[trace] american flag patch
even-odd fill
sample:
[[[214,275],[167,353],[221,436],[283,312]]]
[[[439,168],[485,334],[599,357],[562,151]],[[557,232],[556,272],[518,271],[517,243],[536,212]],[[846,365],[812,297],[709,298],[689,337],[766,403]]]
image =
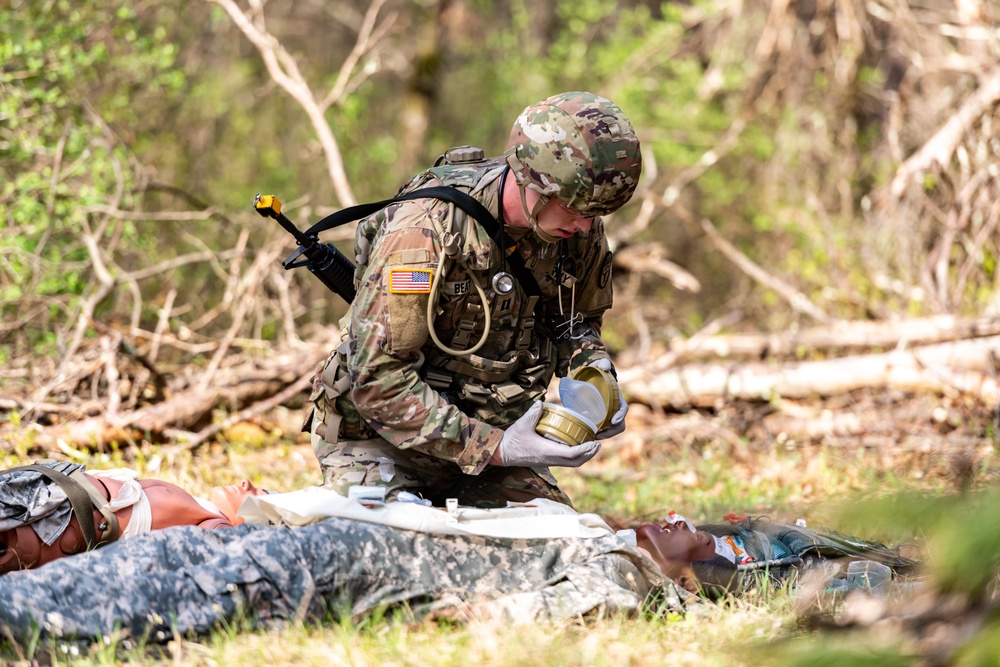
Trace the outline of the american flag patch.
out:
[[[428,269],[390,269],[389,292],[393,294],[413,294],[430,293],[432,274],[432,270]]]

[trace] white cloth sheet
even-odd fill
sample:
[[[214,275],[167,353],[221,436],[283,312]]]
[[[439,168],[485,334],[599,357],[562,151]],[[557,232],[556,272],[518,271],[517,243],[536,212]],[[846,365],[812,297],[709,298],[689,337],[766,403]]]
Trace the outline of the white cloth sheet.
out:
[[[553,538],[572,537],[593,538],[615,533],[597,514],[582,514],[565,505],[545,499],[535,499],[529,503],[512,505],[505,508],[487,509],[456,507],[448,510],[430,507],[411,502],[363,503],[343,496],[332,490],[321,487],[309,487],[293,492],[247,497],[237,514],[248,522],[267,524],[304,525],[331,517],[340,517],[433,534],[466,534],[504,538]]]

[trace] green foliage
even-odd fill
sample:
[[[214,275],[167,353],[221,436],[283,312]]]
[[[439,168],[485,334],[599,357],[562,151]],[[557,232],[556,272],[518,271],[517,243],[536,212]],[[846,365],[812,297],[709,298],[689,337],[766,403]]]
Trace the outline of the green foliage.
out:
[[[914,663],[916,656],[910,655],[902,648],[888,648],[880,646],[873,646],[871,642],[864,642],[859,647],[857,639],[822,638],[814,642],[802,641],[784,645],[757,647],[750,652],[773,664],[785,667],[815,667],[819,665],[826,667],[911,667]]]
[[[972,493],[953,495],[903,493],[867,503],[854,504],[842,517],[859,527],[880,533],[920,532],[929,543],[928,566],[939,589],[945,592],[956,592],[972,597],[982,595],[996,578],[1000,564],[1000,491],[989,488]]]
[[[0,91],[0,177],[5,182],[0,200],[0,214],[8,231],[0,240],[0,251],[6,260],[0,268],[0,289],[4,321],[16,321],[24,299],[40,298],[65,310],[72,310],[92,283],[87,249],[76,244],[81,232],[94,224],[93,210],[113,205],[116,191],[127,196],[132,187],[132,172],[120,166],[130,159],[128,150],[109,136],[108,127],[118,123],[133,125],[142,96],[175,89],[184,81],[173,68],[176,47],[163,43],[163,33],[142,34],[129,3],[62,2],[24,3],[4,11],[4,32],[0,34]],[[51,341],[52,326],[43,325],[28,332],[28,343],[44,350]],[[117,242],[140,241],[133,223],[108,229],[106,240],[114,233]]]
[[[974,597],[985,595],[989,584],[996,581],[1000,557],[1000,492],[995,491],[972,498],[962,498],[938,505],[933,512],[937,525],[934,534],[935,542],[930,558],[931,566],[939,586],[945,592],[957,592]]]
[[[785,279],[837,317],[858,317],[886,311],[924,312],[928,307],[906,290],[890,291],[871,283],[873,254],[892,272],[891,247],[875,251],[862,217],[863,197],[893,172],[885,148],[885,109],[879,106],[889,82],[879,30],[865,32],[865,45],[840,43],[827,15],[785,25],[795,38],[777,59],[756,61],[768,7],[751,3],[734,18],[728,3],[618,3],[572,0],[538,3],[518,0],[508,4],[469,2],[450,12],[436,2],[406,5],[388,36],[358,64],[376,71],[326,112],[357,198],[382,198],[451,145],[472,142],[497,155],[504,146],[512,118],[524,105],[560,90],[585,89],[608,95],[626,110],[643,139],[652,192],[662,192],[683,173],[693,178],[675,193],[692,220],[705,217],[757,263]],[[0,267],[0,293],[15,299],[36,294],[57,299],[72,311],[91,283],[86,250],[70,241],[101,205],[135,209],[177,208],[175,197],[143,189],[148,182],[169,183],[204,206],[215,205],[240,226],[246,223],[253,194],[266,190],[313,208],[335,205],[327,164],[305,112],[272,82],[260,56],[222,10],[211,2],[186,6],[182,16],[166,4],[20,1],[6,12],[0,47],[0,183],[0,210],[13,231],[0,244],[7,265]],[[687,229],[670,213],[655,215],[642,240],[657,240],[706,287],[694,301],[663,283],[642,288],[682,323],[708,321],[739,296],[748,320],[764,329],[786,326],[799,318],[770,292],[746,289],[747,278],[715,254],[696,229]],[[355,26],[313,6],[269,11],[268,27],[294,57],[318,99],[327,93],[353,43]],[[212,223],[155,227],[137,221],[132,229],[108,229],[136,252],[123,262],[133,267],[142,251],[178,254],[195,238],[213,250],[233,240],[239,229]],[[980,309],[994,297],[995,246],[986,243],[959,298],[966,309]],[[421,111],[426,103],[429,123],[421,155],[409,155],[404,119]],[[218,277],[205,265],[184,273],[193,293]],[[946,197],[947,178],[927,173],[928,195]],[[638,208],[632,203],[618,217],[628,220]],[[53,247],[73,258],[52,258]]]

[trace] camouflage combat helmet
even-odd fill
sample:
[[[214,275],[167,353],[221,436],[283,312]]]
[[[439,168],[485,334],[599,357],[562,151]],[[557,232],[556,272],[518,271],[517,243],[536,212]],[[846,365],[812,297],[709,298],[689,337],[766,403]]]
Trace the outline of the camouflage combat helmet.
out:
[[[586,216],[606,215],[620,209],[633,196],[641,171],[639,141],[631,124],[620,108],[605,98],[586,92],[566,92],[548,98],[525,109],[514,123],[505,155],[519,186],[532,189],[542,195],[542,200],[532,213],[536,213],[548,198],[557,197],[568,206]]]

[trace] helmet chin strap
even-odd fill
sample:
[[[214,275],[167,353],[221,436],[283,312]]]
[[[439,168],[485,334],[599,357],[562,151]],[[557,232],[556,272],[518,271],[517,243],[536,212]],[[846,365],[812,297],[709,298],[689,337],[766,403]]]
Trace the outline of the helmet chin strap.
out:
[[[541,229],[537,221],[537,215],[547,202],[547,197],[540,197],[536,203],[533,211],[529,211],[526,200],[526,187],[519,185],[518,187],[523,214],[529,222],[534,233],[544,242],[550,244],[557,242],[559,238],[551,235]]]

